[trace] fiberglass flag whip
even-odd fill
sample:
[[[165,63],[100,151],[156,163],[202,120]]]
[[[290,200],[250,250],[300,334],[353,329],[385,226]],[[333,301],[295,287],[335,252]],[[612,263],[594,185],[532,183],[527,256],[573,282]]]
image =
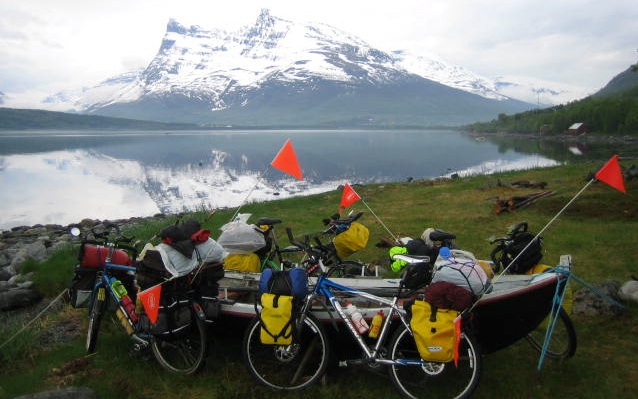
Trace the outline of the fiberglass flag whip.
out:
[[[392,233],[378,216],[374,212],[368,205],[349,184],[346,183],[344,187],[340,204],[339,209],[339,213],[342,213],[347,207],[356,202],[360,200],[379,222],[383,227],[391,236],[396,242],[397,237]]]
[[[492,280],[492,285],[502,276],[506,273],[509,269],[521,256],[549,227],[590,185],[599,180],[620,191],[626,194],[622,173],[618,161],[618,155],[613,155],[595,174],[579,192],[560,210],[510,262],[499,275]],[[548,327],[547,332],[541,353],[537,370],[540,372],[542,364],[558,315],[554,313],[553,307],[549,315],[551,323]],[[470,312],[474,309],[481,298],[478,298],[466,312]],[[562,307],[562,301],[564,297],[561,297],[558,305]],[[481,296],[485,294],[484,291]]]
[[[597,181],[601,181],[626,194],[622,173],[618,161],[618,155],[615,155],[604,164],[579,192],[553,217],[519,253],[500,274],[497,278],[503,275],[518,259],[548,228],[590,185]]]
[[[271,166],[278,169],[283,172],[293,176],[299,180],[302,180],[302,172],[298,162],[297,157],[290,139],[288,139],[271,162]],[[252,193],[257,187],[260,184],[268,169],[266,168],[257,181],[252,189],[248,193],[231,218],[231,221],[234,221],[244,203],[246,202]]]

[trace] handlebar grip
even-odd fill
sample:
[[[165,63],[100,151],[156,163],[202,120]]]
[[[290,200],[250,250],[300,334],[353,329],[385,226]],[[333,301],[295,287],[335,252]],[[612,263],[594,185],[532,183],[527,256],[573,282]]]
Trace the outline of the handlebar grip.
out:
[[[357,214],[353,217],[352,216],[351,222],[353,222],[360,218],[363,214],[365,212],[360,212]]]

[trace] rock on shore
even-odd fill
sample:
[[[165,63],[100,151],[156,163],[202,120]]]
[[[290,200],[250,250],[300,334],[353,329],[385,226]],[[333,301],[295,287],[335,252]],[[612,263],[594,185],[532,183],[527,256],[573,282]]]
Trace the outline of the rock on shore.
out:
[[[29,259],[39,262],[44,261],[60,247],[70,242],[73,238],[69,233],[71,225],[65,226],[61,225],[50,224],[46,225],[22,226],[0,232],[0,311],[12,310],[28,306],[38,302],[42,299],[42,295],[33,288],[32,273],[23,274],[22,271],[24,262]],[[163,218],[167,216],[159,214],[151,217],[123,219],[108,221],[116,224],[123,230],[142,222]],[[92,228],[104,222],[99,220],[85,219],[76,224],[87,228]]]

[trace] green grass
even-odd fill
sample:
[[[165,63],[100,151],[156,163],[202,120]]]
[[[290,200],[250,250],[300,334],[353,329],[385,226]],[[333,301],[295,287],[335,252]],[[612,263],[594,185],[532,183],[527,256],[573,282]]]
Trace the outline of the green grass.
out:
[[[323,398],[398,397],[386,374],[378,374],[361,367],[331,369],[324,383],[300,393],[273,392],[254,383],[242,362],[240,349],[242,328],[222,319],[217,323],[211,336],[217,343],[202,374],[183,378],[164,372],[151,356],[129,353],[131,343],[118,326],[106,318],[99,338],[97,354],[88,358],[86,368],[62,378],[52,377],[50,372],[84,356],[83,346],[86,327],[86,310],[67,309],[56,318],[77,320],[81,332],[74,341],[45,348],[39,344],[39,333],[29,333],[19,351],[0,349],[3,361],[0,365],[0,398],[9,398],[69,384],[92,387],[102,397],[143,398]],[[351,210],[366,212],[360,221],[370,229],[370,240],[366,249],[349,258],[388,266],[386,249],[374,247],[379,238],[390,235],[372,214],[370,209],[398,236],[419,236],[425,228],[433,227],[456,233],[459,247],[473,252],[480,258],[487,259],[491,250],[490,237],[503,236],[510,225],[527,220],[531,231],[538,232],[586,183],[585,177],[600,164],[575,164],[552,168],[474,177],[452,181],[379,184],[353,187],[364,199],[352,205]],[[538,354],[524,340],[484,358],[484,374],[474,398],[632,398],[638,396],[638,333],[636,307],[632,307],[621,316],[573,317],[579,340],[576,356],[564,361],[545,360],[541,375],[537,373]],[[623,194],[602,183],[593,184],[544,234],[544,264],[556,264],[563,253],[573,255],[575,274],[592,284],[608,279],[627,280],[638,273],[636,242],[638,235],[638,188],[635,181],[627,181],[628,194]],[[242,206],[241,213],[253,213],[250,223],[263,216],[280,218],[285,222],[277,227],[278,237],[285,237],[285,227],[291,227],[296,235],[320,231],[323,227],[321,220],[337,212],[341,191],[334,191],[317,195]],[[557,191],[554,196],[541,199],[528,208],[515,213],[492,214],[494,199],[527,194],[538,190],[495,187],[496,181],[506,182],[523,179],[548,182],[546,189]],[[70,281],[76,254],[65,249],[45,263],[29,265],[38,274],[37,285],[52,296]],[[233,210],[220,210],[207,220],[205,211],[193,215],[219,237],[218,227],[230,220]],[[145,241],[176,218],[168,218],[155,224],[148,224],[126,233]],[[37,330],[42,331],[55,321],[49,321]],[[6,337],[11,333],[3,329],[0,336]]]

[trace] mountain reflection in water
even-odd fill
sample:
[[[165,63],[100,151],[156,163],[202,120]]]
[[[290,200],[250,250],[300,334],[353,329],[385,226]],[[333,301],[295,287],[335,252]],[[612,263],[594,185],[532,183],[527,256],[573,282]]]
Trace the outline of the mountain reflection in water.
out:
[[[492,173],[497,171],[556,165],[558,162],[537,154],[527,154],[503,148],[488,141],[479,142],[458,132],[438,131],[368,131],[222,132],[132,133],[113,132],[5,132],[0,135],[0,200],[3,205],[0,221],[1,230],[20,225],[47,224],[69,224],[85,218],[110,219],[226,207],[236,207],[245,202],[263,201],[293,196],[314,194],[334,190],[341,184],[374,183],[438,177],[455,173],[462,175]],[[291,139],[305,179],[299,181],[269,166],[271,162],[287,138]]]

